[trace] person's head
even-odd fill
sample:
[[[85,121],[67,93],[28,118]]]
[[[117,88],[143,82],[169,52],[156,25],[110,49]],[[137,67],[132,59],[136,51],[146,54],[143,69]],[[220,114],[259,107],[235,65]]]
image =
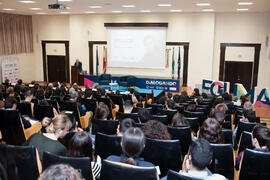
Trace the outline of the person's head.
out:
[[[204,139],[199,139],[197,140],[192,142],[190,146],[190,149],[188,158],[191,163],[192,167],[198,170],[203,170],[211,163],[213,155],[213,150],[209,143],[209,142]]]
[[[138,118],[139,122],[144,123],[146,123],[149,119],[150,121],[151,116],[151,112],[147,109],[145,108],[139,108],[138,113]]]
[[[207,94],[203,92],[202,94],[202,98],[208,98],[208,95]]]
[[[12,87],[8,87],[6,91],[7,94],[12,95],[14,94],[14,88]]]
[[[20,80],[17,80],[17,84],[20,85],[22,84],[22,79],[18,79]]]
[[[100,87],[99,90],[99,92],[101,96],[105,96],[106,94],[106,92],[104,88]]]
[[[123,163],[131,164],[133,165],[137,165],[137,163],[134,159],[134,158],[139,157],[144,149],[145,145],[145,138],[143,132],[138,128],[130,127],[132,128],[127,129],[123,135],[121,142],[121,145],[123,153],[130,158],[122,160]]]
[[[0,102],[0,109],[5,109],[5,104],[1,99]]]
[[[216,105],[215,108],[217,111],[221,111],[221,112],[225,113],[228,109],[227,105],[223,103],[220,103]]]
[[[39,101],[41,102],[39,104],[43,106],[49,106],[49,104],[47,100],[43,99]]]
[[[225,116],[224,112],[219,111],[215,111],[214,114],[214,118],[218,121],[221,126],[222,126],[222,125],[225,121]]]
[[[187,91],[181,91],[181,95],[186,96],[184,97],[188,97],[188,95]]]
[[[222,128],[218,121],[216,119],[212,118],[207,118],[203,123],[199,131],[199,138],[201,138],[206,139],[209,143],[218,144],[223,144],[224,142],[224,137],[222,132]]]
[[[243,110],[252,110],[252,103],[250,101],[246,101],[248,102],[245,102],[243,106]]]
[[[180,95],[177,94],[173,96],[173,98],[174,102],[178,104],[181,103],[180,100]]]
[[[49,89],[48,87],[45,92],[45,97],[46,99],[50,99],[53,94],[53,90]]]
[[[79,59],[76,59],[76,63],[80,62],[79,61]]]
[[[167,98],[170,99],[172,98],[172,93],[170,92],[167,93]]]
[[[38,179],[39,180],[62,180],[66,179],[71,180],[83,180],[83,179],[80,172],[69,165],[65,164],[55,164],[57,165],[53,165],[47,168],[46,169],[41,175]]]
[[[161,97],[157,99],[156,103],[159,104],[165,105],[166,99],[166,97],[165,96],[161,96]]]
[[[184,127],[182,126],[190,127],[190,123],[189,122],[182,114],[178,113],[177,113],[173,116],[172,121],[172,126],[175,127]]]
[[[85,98],[90,98],[92,95],[92,89],[88,88],[85,90]]]
[[[70,95],[70,99],[76,101],[77,101],[78,96],[78,92],[76,91],[72,91],[72,93]]]
[[[147,138],[155,139],[166,140],[170,140],[171,138],[170,134],[169,134],[166,126],[162,123],[158,121],[154,120],[149,120],[151,121],[146,122],[142,128],[142,130]]]
[[[37,89],[36,96],[44,96],[45,92],[43,88],[41,87],[40,87]]]
[[[105,104],[101,102],[102,103],[99,103],[96,109],[95,113],[95,117],[94,117],[95,119],[106,120],[109,114],[109,110],[106,104]]]
[[[123,135],[126,130],[132,127],[136,127],[135,121],[133,119],[129,118],[126,118],[122,120],[119,126],[119,130],[118,135]]]
[[[166,101],[166,102],[168,109],[174,109],[175,107],[176,106],[174,101],[170,99]]]
[[[186,111],[195,112],[196,110],[196,104],[190,104],[186,107]]]
[[[68,132],[70,128],[71,130],[72,124],[70,120],[67,115],[63,114],[59,114],[53,118],[52,123],[49,124],[46,128],[46,132],[49,133],[54,133],[57,138],[62,137],[64,137]]]
[[[126,100],[124,103],[124,112],[127,113],[131,113],[133,108],[133,104],[131,100]]]
[[[246,96],[242,95],[241,94],[240,99],[241,105],[244,105],[247,100]]]
[[[70,157],[88,157],[92,158],[92,140],[90,136],[87,132],[83,131],[75,133],[75,134],[69,142],[67,150],[67,156]]]
[[[4,105],[5,109],[9,109],[16,110],[17,106],[17,101],[15,97],[10,96],[6,98],[5,103],[5,107]]]
[[[24,95],[26,100],[32,101],[30,100],[32,100],[34,95],[33,92],[34,91],[28,90],[24,93]]]
[[[250,110],[244,110],[243,113],[243,117],[244,117],[246,121],[251,122],[256,122],[256,115],[254,111]]]
[[[255,148],[260,148],[267,147],[270,151],[270,130],[266,127],[261,125],[257,125],[253,128],[252,135],[252,143]]]
[[[194,88],[194,93],[193,91],[194,95],[195,96],[200,96],[200,92],[198,88]]]
[[[229,93],[228,92],[224,92],[222,95],[222,96],[225,102],[226,101],[231,101],[231,98]]]

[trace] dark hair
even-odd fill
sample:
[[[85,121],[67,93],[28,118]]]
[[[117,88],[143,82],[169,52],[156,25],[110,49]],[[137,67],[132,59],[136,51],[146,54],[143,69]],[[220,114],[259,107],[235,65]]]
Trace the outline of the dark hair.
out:
[[[188,95],[187,91],[181,91],[181,95],[185,97],[188,97]]]
[[[217,120],[213,118],[209,118],[205,120],[202,125],[199,132],[199,138],[203,138],[207,140],[209,143],[218,144],[223,144],[224,142],[224,138],[221,126]]]
[[[17,84],[21,85],[22,83],[22,79],[18,79],[20,80],[17,80]]]
[[[211,161],[213,156],[213,152],[212,148],[209,143],[209,142],[204,139],[199,139],[197,140],[192,142],[190,146],[190,150],[189,154],[191,155],[191,161],[193,166],[199,170],[203,170],[204,169],[209,165]]]
[[[120,131],[122,134],[128,129],[132,127],[136,127],[135,121],[133,119],[129,118],[125,118],[125,120],[124,118],[120,124]]]
[[[221,124],[223,124],[225,119],[225,115],[224,112],[219,111],[215,110],[214,114],[214,118],[218,121],[221,126],[223,125]]]
[[[25,98],[26,97],[29,97],[34,95],[33,92],[34,91],[28,90],[24,93]]]
[[[173,100],[169,99],[168,101],[167,99],[167,104],[168,108],[173,109],[175,108],[175,102]]]
[[[253,129],[252,134],[253,138],[256,138],[258,142],[260,147],[267,146],[267,147],[270,151],[270,130],[266,127],[259,124],[260,125],[256,125]]]
[[[180,95],[177,94],[173,96],[173,101],[174,99],[175,103],[180,103]]]
[[[207,94],[203,92],[202,95],[203,98],[208,98],[208,95]]]
[[[136,91],[132,88],[128,88],[128,90],[130,93],[131,94],[132,94]]]
[[[45,97],[46,99],[50,99],[53,94],[53,91],[49,88],[47,88],[45,92]]]
[[[5,103],[5,109],[12,108],[12,107],[14,104],[17,105],[17,101],[15,97],[11,96],[10,96],[6,98]]]
[[[124,103],[124,107],[128,109],[133,108],[133,104],[131,100],[126,100]]]
[[[143,150],[144,150],[145,144],[145,138],[143,132],[138,128],[132,128],[134,127],[127,129],[123,135],[121,143],[122,149],[122,150],[127,157],[128,155],[128,159],[121,159],[121,162],[134,165],[138,165],[138,164],[134,159],[135,157],[139,157]]]
[[[171,138],[170,134],[169,134],[166,126],[162,123],[158,121],[154,120],[149,120],[151,121],[146,122],[142,128],[142,130],[147,138],[155,139],[166,140],[170,140]]]
[[[91,97],[92,93],[92,89],[88,88],[85,90],[85,98],[87,98]]]
[[[243,116],[247,119],[248,119],[249,122],[255,122],[256,120],[256,116],[254,111],[250,110],[244,110],[243,112]]]
[[[198,88],[194,88],[194,96],[200,96],[200,92]]]
[[[172,98],[172,94],[173,93],[169,92],[167,94],[168,99],[171,99]]]
[[[221,112],[225,113],[228,109],[227,105],[224,103],[220,103],[216,105],[215,108],[217,111],[221,111]]]
[[[67,152],[67,156],[70,157],[88,157],[92,158],[92,140],[90,136],[90,135],[87,134],[87,132],[83,131],[75,133],[75,134],[70,141],[68,145]]]
[[[166,101],[166,97],[164,96],[162,96],[156,100],[157,105],[158,104],[160,104],[164,105]]]
[[[49,102],[48,104],[47,100],[43,99],[40,101],[40,105],[45,106],[49,106]]]
[[[181,114],[177,112],[173,117],[172,120],[172,126],[174,127],[178,127],[185,126],[190,127],[190,124],[188,120]]]
[[[186,107],[186,111],[195,112],[197,108],[196,109],[196,104],[190,104]]]
[[[230,94],[228,92],[224,92],[222,95],[223,99],[226,101],[231,101]]]
[[[142,123],[146,123],[149,119],[150,121],[151,115],[151,113],[148,109],[144,108],[139,108],[138,112],[138,116],[141,122]]]
[[[97,107],[95,113],[95,117],[93,118],[98,119],[103,119],[107,118],[109,114],[109,110],[106,104],[102,103],[99,103]]]
[[[100,87],[99,90],[99,92],[101,96],[105,96],[106,92],[104,88]]]
[[[241,105],[244,105],[247,100],[246,96],[242,95],[240,97]]]

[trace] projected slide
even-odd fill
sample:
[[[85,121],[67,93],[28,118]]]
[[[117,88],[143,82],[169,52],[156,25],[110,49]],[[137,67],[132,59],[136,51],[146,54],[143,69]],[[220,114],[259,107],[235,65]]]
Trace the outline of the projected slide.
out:
[[[136,27],[122,28],[124,27],[114,28],[111,27],[107,29],[108,33],[108,50],[107,48],[108,66],[111,67],[121,67],[144,68],[165,68],[165,60],[166,38],[166,28],[156,28]]]

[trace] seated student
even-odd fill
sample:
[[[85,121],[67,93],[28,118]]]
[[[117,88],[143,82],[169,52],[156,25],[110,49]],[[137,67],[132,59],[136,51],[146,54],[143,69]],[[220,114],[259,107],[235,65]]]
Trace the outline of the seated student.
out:
[[[70,101],[75,102],[77,103],[80,114],[80,116],[84,116],[85,114],[85,110],[83,109],[83,105],[79,102],[77,102],[78,96],[78,92],[74,91],[72,91],[72,93],[70,95]]]
[[[47,100],[44,99],[40,101],[40,105],[43,106],[50,106],[50,105]],[[57,110],[53,107],[54,118],[56,115],[58,115],[58,114]]]
[[[151,113],[148,109],[144,108],[140,108],[138,111],[138,122],[141,123],[146,123],[149,119],[150,121],[151,115]]]
[[[158,121],[154,120],[149,120],[151,121],[147,121],[142,128],[141,128],[145,136],[145,137],[153,139],[167,140],[171,140],[171,138],[170,134],[169,134],[166,126],[162,123]]]
[[[216,144],[223,144],[224,142],[224,136],[222,130],[222,129],[219,123],[216,119],[212,118],[207,118],[203,123],[199,131],[199,138],[201,138],[206,139],[209,143]]]
[[[65,164],[57,164],[49,167],[45,170],[43,172],[38,179],[39,180],[58,180],[62,179],[75,180],[83,180],[83,179],[80,172],[69,165]]]
[[[181,105],[179,104],[183,102],[180,101],[180,95],[176,94],[177,95],[174,95],[172,99],[175,103],[175,105],[178,105],[176,106]]]
[[[108,160],[116,162],[120,162],[129,164],[137,166],[146,167],[156,167],[151,163],[146,161],[142,158],[140,156],[145,147],[145,138],[143,132],[138,128],[128,128],[123,135],[121,142],[122,151],[124,154],[120,156],[111,155],[106,159]]]
[[[82,131],[75,133],[75,134],[70,141],[68,145],[66,156],[71,157],[90,157],[92,161],[91,164],[92,169],[94,177],[99,179],[101,167],[101,160],[99,156],[97,156],[97,162],[95,162],[95,158],[92,149],[92,140],[90,136],[84,131]]]
[[[94,119],[105,120],[107,120],[107,118],[109,114],[109,110],[106,104],[105,104],[101,102],[100,102],[97,107],[95,113]]]
[[[198,88],[194,88],[192,95],[192,97],[200,97],[200,92]]]
[[[173,97],[171,92],[167,92],[167,100],[172,100]]]
[[[176,127],[190,127],[190,124],[188,120],[186,120],[186,119],[183,115],[178,112],[173,116],[172,121],[172,122],[171,126]]]
[[[116,107],[114,103],[113,102],[110,97],[108,97],[106,92],[104,88],[102,87],[101,86],[98,90],[99,94],[101,97],[102,98],[107,98],[111,101],[110,102],[111,105],[113,110],[115,107]]]
[[[257,125],[253,128],[252,135],[252,144],[254,148],[255,151],[265,152],[269,153],[270,151],[270,130],[266,127],[261,125]],[[239,165],[242,157],[243,156],[243,152],[240,152],[236,159],[236,163],[235,163],[237,171],[239,169]]]
[[[186,108],[186,111],[192,112],[196,112],[197,111],[197,107],[195,103],[191,103],[193,104],[189,104]]]
[[[133,104],[131,100],[126,100],[124,103],[123,109],[124,107],[124,113],[132,113],[133,108]]]
[[[20,102],[26,102],[31,103],[32,100],[34,96],[33,91],[29,90],[27,90],[24,94],[25,99]],[[33,104],[32,105],[33,107]]]
[[[215,110],[214,114],[214,118],[218,121],[221,126],[222,126],[225,121],[225,113],[221,111]]]
[[[166,101],[166,106],[167,110],[175,110],[175,106],[176,106],[174,101],[170,99]]]
[[[224,113],[225,114],[228,109],[227,105],[223,103],[218,103],[215,107],[216,112],[217,111],[220,111]]]
[[[253,106],[251,102],[249,101],[248,101],[244,103],[243,107],[243,111],[246,110],[252,110]]]
[[[58,114],[55,118],[54,117],[51,124],[47,127],[46,128],[46,132],[48,133],[36,133],[31,136],[30,137],[23,145],[28,146],[34,146],[38,149],[39,155],[41,162],[43,159],[43,152],[45,151],[53,153],[53,154],[65,156],[66,152],[66,147],[59,142],[58,138],[64,137],[68,132],[72,125],[69,119],[66,115],[62,114]]]
[[[136,127],[136,124],[134,120],[129,118],[124,118],[126,119],[123,119],[121,123],[120,124],[119,126],[118,124],[117,132],[117,136],[123,136],[123,135],[127,129],[128,129],[132,127]]]
[[[227,179],[223,176],[219,174],[212,174],[207,167],[210,163],[211,163],[213,154],[213,150],[208,142],[204,139],[199,139],[197,140],[192,142],[190,146],[190,150],[188,154],[187,158],[185,162],[185,169],[181,170],[179,173],[185,176],[207,180],[225,180]],[[165,180],[168,178],[166,177],[165,177],[160,180]]]

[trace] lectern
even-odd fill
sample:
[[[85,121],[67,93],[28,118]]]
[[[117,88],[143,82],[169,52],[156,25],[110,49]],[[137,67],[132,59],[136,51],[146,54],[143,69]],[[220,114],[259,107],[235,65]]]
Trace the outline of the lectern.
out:
[[[76,66],[71,66],[71,80],[72,84],[75,83],[77,83],[79,85],[84,85],[84,81],[83,78],[84,78],[82,74],[80,74]]]

